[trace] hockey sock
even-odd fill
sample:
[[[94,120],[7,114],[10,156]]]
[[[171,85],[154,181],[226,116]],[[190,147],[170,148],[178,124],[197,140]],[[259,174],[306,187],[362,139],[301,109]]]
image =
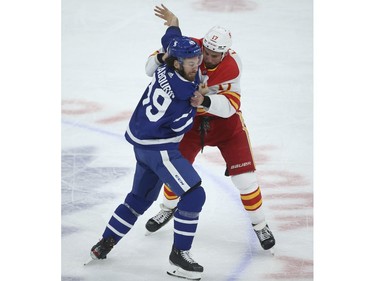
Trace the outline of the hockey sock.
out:
[[[253,192],[245,194],[241,194],[241,200],[244,206],[244,208],[248,211],[254,211],[261,207],[262,203],[262,197],[261,192],[259,187]]]
[[[182,250],[189,250],[191,247],[194,238],[198,223],[199,219],[199,214],[205,201],[205,193],[203,188],[200,186],[193,188],[186,193],[181,196],[181,199],[177,206],[177,210],[174,215],[174,245],[177,249]]]
[[[257,224],[265,221],[265,216],[264,211],[262,205],[262,197],[261,192],[259,187],[253,192],[245,194],[241,194],[241,199],[245,209],[248,213],[253,224]]]
[[[193,242],[199,219],[199,213],[193,212],[189,212],[177,210],[174,215],[174,245],[177,249],[182,250],[189,250]]]
[[[165,185],[164,186],[164,195],[167,200],[174,200],[178,198],[178,196],[174,194],[172,190],[170,189]]]
[[[111,237],[115,239],[116,243],[132,228],[137,219],[137,217],[128,207],[123,204],[120,204],[116,209],[113,214],[107,225],[103,234],[103,238],[106,238]]]
[[[163,207],[171,210],[175,208],[177,205],[179,201],[179,197],[172,192],[165,184],[164,187],[164,192],[163,203]]]
[[[117,207],[107,225],[105,230],[103,234],[103,238],[113,237],[117,243],[121,238],[127,234],[137,220],[138,216],[142,215],[146,209],[147,210],[151,205],[153,203],[142,199],[131,193],[129,193],[126,198],[124,204],[121,204]]]

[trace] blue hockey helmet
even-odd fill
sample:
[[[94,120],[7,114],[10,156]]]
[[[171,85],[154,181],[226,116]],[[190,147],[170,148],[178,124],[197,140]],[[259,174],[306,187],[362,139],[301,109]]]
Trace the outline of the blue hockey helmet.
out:
[[[167,48],[167,52],[169,57],[175,57],[181,62],[186,58],[198,57],[202,54],[200,46],[194,41],[191,38],[184,36],[180,37],[178,37],[173,39],[169,44]]]

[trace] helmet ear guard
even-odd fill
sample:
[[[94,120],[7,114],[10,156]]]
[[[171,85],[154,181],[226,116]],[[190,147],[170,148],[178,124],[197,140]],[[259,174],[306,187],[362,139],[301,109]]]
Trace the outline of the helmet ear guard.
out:
[[[216,52],[226,53],[228,51],[232,44],[232,39],[231,32],[227,29],[223,27],[219,26],[214,26],[207,32],[203,39],[203,46],[210,50]]]

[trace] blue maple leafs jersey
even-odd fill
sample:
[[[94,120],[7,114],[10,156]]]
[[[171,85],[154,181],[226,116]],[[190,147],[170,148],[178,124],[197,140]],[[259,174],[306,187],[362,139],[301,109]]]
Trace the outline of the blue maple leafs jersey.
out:
[[[156,150],[178,149],[178,145],[182,138],[185,132],[191,129],[196,111],[196,109],[190,105],[190,99],[198,88],[199,80],[198,72],[194,82],[188,81],[176,72],[165,65],[161,65],[157,69],[154,74],[151,82],[145,91],[130,120],[129,125],[125,133],[125,139],[135,146]]]

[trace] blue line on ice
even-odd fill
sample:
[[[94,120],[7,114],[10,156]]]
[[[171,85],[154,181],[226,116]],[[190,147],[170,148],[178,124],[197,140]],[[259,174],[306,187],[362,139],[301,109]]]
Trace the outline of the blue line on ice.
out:
[[[102,129],[88,125],[76,122],[69,121],[65,120],[62,120],[62,123],[66,125],[70,125],[76,127],[88,130],[94,132],[118,138],[124,139],[124,136]],[[125,134],[125,129],[124,132]]]
[[[252,261],[251,244],[251,239],[256,235],[249,235],[254,232],[251,224],[248,224],[249,230],[247,250],[240,259],[240,261],[235,267],[229,275],[225,281],[233,281],[238,280],[244,270],[249,266]],[[217,175],[212,174],[209,169],[208,169],[202,165],[197,165],[197,168],[205,173],[205,177],[209,177],[211,181],[215,182],[218,188],[222,190],[222,192],[226,194],[232,201],[238,201],[239,194],[237,190],[234,186],[230,185],[225,182],[218,179]],[[247,217],[246,212],[245,213],[242,204],[238,204],[239,213]]]

